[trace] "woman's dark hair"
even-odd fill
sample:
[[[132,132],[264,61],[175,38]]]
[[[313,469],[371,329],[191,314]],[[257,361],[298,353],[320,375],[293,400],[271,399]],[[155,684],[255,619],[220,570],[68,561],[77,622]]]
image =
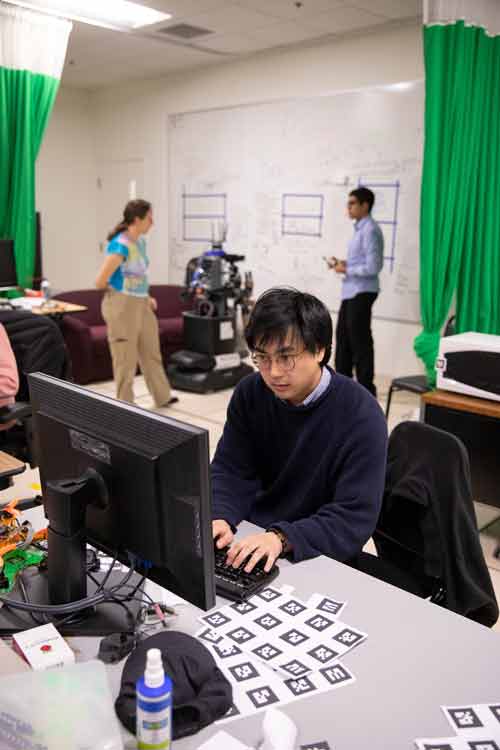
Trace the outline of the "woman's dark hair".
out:
[[[125,207],[123,213],[123,218],[107,236],[107,240],[109,241],[118,234],[126,230],[133,223],[135,218],[144,219],[146,215],[152,208],[151,203],[142,199],[136,199],[128,202]]]
[[[314,354],[324,347],[325,353],[320,365],[326,365],[330,359],[332,343],[332,323],[330,313],[322,302],[314,296],[288,287],[274,287],[263,293],[258,299],[252,311],[244,333],[248,347],[252,350],[257,346],[261,347],[273,341],[283,344],[291,328],[295,339],[302,341],[306,350]]]

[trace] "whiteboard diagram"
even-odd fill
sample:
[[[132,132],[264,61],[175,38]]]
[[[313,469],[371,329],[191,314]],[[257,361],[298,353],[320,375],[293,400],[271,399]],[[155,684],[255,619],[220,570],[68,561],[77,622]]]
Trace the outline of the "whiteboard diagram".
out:
[[[183,192],[182,197],[182,211],[183,229],[182,236],[184,242],[199,242],[208,243],[212,238],[212,226],[214,221],[219,221],[226,222],[227,214],[227,195],[224,193],[189,193]]]
[[[402,90],[381,87],[326,96],[173,115],[169,120],[169,253],[170,278],[175,284],[183,281],[187,260],[200,253],[204,240],[209,246],[211,219],[225,219],[228,229],[225,251],[247,256],[240,269],[253,271],[256,296],[273,285],[290,285],[317,295],[332,310],[339,310],[342,278],[327,268],[322,256],[345,258],[354,227],[346,212],[347,194],[362,183],[375,192],[374,218],[379,221],[385,238],[385,262],[380,276],[381,292],[373,308],[375,317],[412,322],[419,322],[419,215],[424,87],[419,81]]]
[[[288,193],[282,194],[282,227],[281,232],[282,236],[289,235],[299,235],[309,237],[321,237],[324,211],[324,195],[319,195]]]

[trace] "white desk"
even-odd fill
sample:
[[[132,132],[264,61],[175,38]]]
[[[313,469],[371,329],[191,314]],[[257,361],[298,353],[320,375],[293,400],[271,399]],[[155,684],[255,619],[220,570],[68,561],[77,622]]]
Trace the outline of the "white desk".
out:
[[[326,739],[335,750],[411,750],[415,738],[453,736],[439,706],[443,704],[477,703],[500,700],[500,634],[322,556],[296,565],[281,562],[281,573],[275,584],[294,584],[296,594],[303,599],[317,591],[349,602],[341,618],[368,633],[368,639],[342,659],[358,679],[353,685],[283,706],[299,727],[299,745]],[[193,750],[222,728],[246,743],[255,745],[259,739],[263,712],[251,718],[243,718],[221,726],[212,725],[196,735],[176,742],[175,750]],[[196,619],[201,611],[189,607],[178,617],[176,628],[192,634],[200,626]],[[73,639],[73,644],[79,646],[87,658],[96,654],[98,639]],[[117,695],[122,664],[108,668],[113,694]],[[135,741],[127,734],[126,749],[135,748]]]

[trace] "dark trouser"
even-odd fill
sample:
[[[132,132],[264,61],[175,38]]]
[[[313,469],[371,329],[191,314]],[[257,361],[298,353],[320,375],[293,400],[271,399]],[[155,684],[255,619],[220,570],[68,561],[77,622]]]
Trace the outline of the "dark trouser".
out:
[[[353,376],[353,367],[355,368],[357,380],[376,397],[376,389],[373,382],[374,372],[374,356],[373,341],[371,329],[371,314],[372,306],[377,297],[377,293],[365,292],[358,294],[353,298],[342,301],[337,321],[336,334],[335,368],[337,372],[349,377]]]

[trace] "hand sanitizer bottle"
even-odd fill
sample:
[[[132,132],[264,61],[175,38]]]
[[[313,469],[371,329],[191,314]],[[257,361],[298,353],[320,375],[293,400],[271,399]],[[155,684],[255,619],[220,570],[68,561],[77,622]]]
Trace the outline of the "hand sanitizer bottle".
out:
[[[137,701],[136,718],[136,727],[137,747],[141,750],[170,750],[171,746],[172,722],[172,683],[170,679],[164,672],[161,651],[155,648],[147,650],[147,659],[144,677],[140,678],[136,684],[136,697]]]

